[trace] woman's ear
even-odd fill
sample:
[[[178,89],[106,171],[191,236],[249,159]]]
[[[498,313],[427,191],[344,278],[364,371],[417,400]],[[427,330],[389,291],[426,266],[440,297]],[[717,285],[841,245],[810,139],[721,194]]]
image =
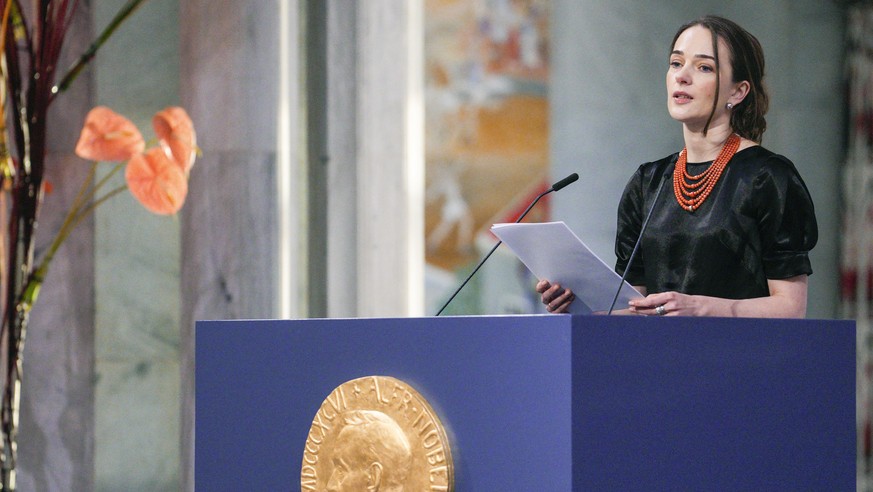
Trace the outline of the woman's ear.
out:
[[[750,90],[750,83],[744,80],[735,84],[732,92],[727,101],[729,103],[733,106],[736,106],[742,102],[748,94]]]

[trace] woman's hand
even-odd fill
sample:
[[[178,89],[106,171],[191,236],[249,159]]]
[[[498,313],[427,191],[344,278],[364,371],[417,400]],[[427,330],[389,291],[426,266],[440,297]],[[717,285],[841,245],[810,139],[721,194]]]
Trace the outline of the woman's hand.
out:
[[[704,315],[702,311],[699,296],[693,296],[671,291],[660,293],[652,294],[640,299],[632,299],[629,303],[629,311],[634,314],[645,315],[700,316]]]
[[[576,296],[568,289],[564,289],[558,284],[552,284],[547,280],[540,280],[535,287],[536,291],[541,294],[541,299],[547,310],[552,313],[564,313],[568,312],[569,307]]]
[[[770,295],[757,298],[737,300],[695,295],[688,295],[675,292],[663,292],[649,295],[642,299],[631,300],[629,310],[634,313],[645,315],[693,316],[746,317],[792,318],[802,318],[806,315],[808,280],[807,275],[799,275],[788,279],[768,280]]]

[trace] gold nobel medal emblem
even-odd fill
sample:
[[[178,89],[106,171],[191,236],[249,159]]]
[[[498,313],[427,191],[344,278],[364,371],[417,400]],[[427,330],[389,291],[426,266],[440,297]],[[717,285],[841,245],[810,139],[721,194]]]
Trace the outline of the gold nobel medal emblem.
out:
[[[427,401],[412,387],[400,380],[384,376],[368,376],[343,383],[329,394],[317,411],[305,443],[301,474],[301,491],[372,491],[389,492],[454,491],[452,458],[445,430]]]

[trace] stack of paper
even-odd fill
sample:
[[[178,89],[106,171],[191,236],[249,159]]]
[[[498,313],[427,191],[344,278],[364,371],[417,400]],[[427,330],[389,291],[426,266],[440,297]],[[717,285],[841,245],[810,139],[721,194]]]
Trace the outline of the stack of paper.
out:
[[[509,223],[492,225],[491,231],[507,245],[531,272],[540,280],[545,279],[569,289],[575,294],[576,298],[570,306],[570,314],[589,314],[593,312],[607,312],[610,308],[622,278],[615,273],[611,267],[598,257],[562,222],[549,222],[547,223]],[[644,297],[627,282],[624,282],[615,305],[615,310],[627,308],[629,299]]]

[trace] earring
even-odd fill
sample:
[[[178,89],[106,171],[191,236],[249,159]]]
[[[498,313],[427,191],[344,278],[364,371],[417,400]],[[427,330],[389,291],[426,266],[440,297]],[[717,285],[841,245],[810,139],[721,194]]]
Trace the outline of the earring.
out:
[[[726,102],[726,107],[729,111],[730,110],[733,108],[733,103],[728,102],[727,104]]]

